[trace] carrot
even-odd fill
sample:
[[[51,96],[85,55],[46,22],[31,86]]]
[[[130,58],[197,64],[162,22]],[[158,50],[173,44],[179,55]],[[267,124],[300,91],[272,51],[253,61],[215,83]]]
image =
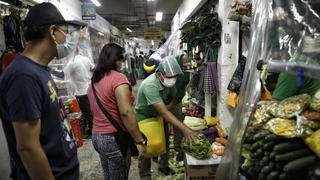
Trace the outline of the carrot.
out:
[[[227,139],[223,138],[220,137],[219,139],[218,136],[215,140],[216,142],[222,144],[222,145],[226,145],[228,141]]]
[[[222,138],[224,137],[224,130],[220,125],[216,125],[216,128],[218,132],[219,137]]]

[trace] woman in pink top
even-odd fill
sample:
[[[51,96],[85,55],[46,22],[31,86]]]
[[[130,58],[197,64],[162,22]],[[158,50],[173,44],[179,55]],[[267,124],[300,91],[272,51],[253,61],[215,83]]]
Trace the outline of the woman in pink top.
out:
[[[131,86],[128,80],[124,74],[120,73],[121,66],[124,60],[123,54],[125,49],[114,43],[110,43],[104,46],[99,57],[98,63],[93,73],[92,82],[98,98],[104,108],[123,129],[125,131],[129,132],[132,137],[135,141],[140,154],[143,155],[146,150],[146,143],[141,134],[137,123],[132,105],[131,92]],[[101,110],[98,105],[95,98],[91,85],[88,90],[88,96],[94,120],[93,122],[92,139],[95,150],[99,153],[104,173],[105,180],[121,180],[128,179],[128,175],[130,166],[130,147],[128,146],[125,154],[120,150],[119,138],[115,138],[117,131],[115,127],[111,124],[109,120]],[[127,139],[121,139],[120,141],[124,141]]]

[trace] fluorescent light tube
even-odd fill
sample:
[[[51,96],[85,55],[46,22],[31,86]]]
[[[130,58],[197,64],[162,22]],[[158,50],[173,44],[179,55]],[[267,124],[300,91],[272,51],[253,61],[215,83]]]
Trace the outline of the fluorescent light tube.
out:
[[[163,13],[164,12],[156,12],[156,21],[162,21]]]
[[[35,1],[37,3],[41,3],[45,1],[43,0],[32,0]]]
[[[131,33],[133,31],[127,27],[126,30]]]
[[[90,1],[96,5],[94,6],[100,7],[101,5],[99,1],[97,0],[92,0]]]
[[[6,2],[0,1],[0,4],[6,5],[10,5],[10,4]]]

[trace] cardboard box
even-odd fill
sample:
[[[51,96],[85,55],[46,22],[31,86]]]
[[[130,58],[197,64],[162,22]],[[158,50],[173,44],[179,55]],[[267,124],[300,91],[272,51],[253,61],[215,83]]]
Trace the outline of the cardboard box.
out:
[[[213,180],[215,179],[216,171],[218,167],[218,164],[197,165],[188,165],[188,163],[186,158],[186,156],[184,160],[185,168],[185,180]]]

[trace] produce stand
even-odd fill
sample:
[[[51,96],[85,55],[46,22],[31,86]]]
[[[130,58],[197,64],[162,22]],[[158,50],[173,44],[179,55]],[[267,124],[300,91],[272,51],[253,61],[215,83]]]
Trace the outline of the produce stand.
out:
[[[293,1],[287,2],[268,0],[257,0],[254,5],[252,22],[251,26],[252,30],[250,48],[244,75],[244,80],[240,92],[239,103],[235,113],[235,119],[231,127],[226,152],[223,156],[217,172],[217,179],[239,179],[240,174],[248,179],[261,180],[266,179],[270,180],[283,179],[293,180],[298,179],[320,179],[317,173],[320,163],[319,140],[320,128],[318,102],[320,88],[316,89],[315,93],[298,91],[294,91],[289,85],[299,89],[304,87],[303,83],[308,80],[319,83],[319,71],[320,67],[318,27],[311,31],[305,27],[314,26],[314,22],[319,22],[319,17],[307,16],[310,11],[319,14],[319,2],[303,1]],[[268,92],[265,87],[269,72],[279,72],[285,79],[278,79],[277,88],[281,87],[281,82],[289,82],[281,95],[276,97],[275,93],[271,96],[266,96]],[[305,17],[304,21],[295,21],[297,17]],[[288,81],[291,76],[296,79],[292,82]],[[296,28],[292,28],[292,21]],[[290,93],[289,97],[284,95]]]
[[[219,162],[220,164],[221,157],[216,158],[218,159],[211,158],[207,160],[199,160],[186,153],[185,156],[184,160],[185,168],[185,180],[191,180],[194,178],[210,179],[214,179]]]

